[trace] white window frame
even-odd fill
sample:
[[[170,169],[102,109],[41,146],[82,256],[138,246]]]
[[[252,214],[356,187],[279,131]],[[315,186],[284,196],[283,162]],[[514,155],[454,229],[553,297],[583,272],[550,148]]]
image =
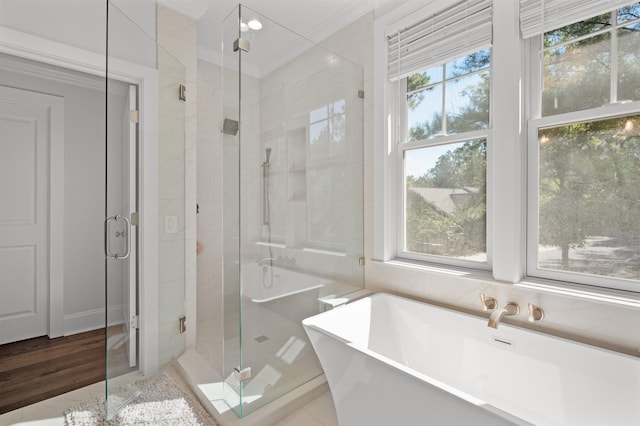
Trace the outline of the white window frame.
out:
[[[406,98],[406,78],[402,78],[396,96],[399,105],[399,112],[401,122],[400,131],[400,139],[395,148],[396,153],[395,181],[394,185],[396,189],[397,197],[395,204],[397,210],[396,249],[398,258],[463,267],[472,269],[491,270],[491,236],[489,232],[491,214],[488,195],[491,191],[491,183],[489,179],[489,153],[491,149],[491,137],[492,131],[491,127],[464,133],[435,136],[431,138],[415,141],[408,141],[408,132]],[[409,150],[460,143],[484,138],[486,145],[487,165],[485,171],[486,175],[486,211],[485,242],[486,258],[485,262],[471,261],[452,257],[412,252],[404,250],[406,231],[406,187],[404,165],[404,157],[405,151]],[[491,78],[491,85],[493,85],[492,67],[490,68]],[[493,106],[492,98],[489,105]],[[446,79],[441,83],[446,85]],[[492,115],[490,110],[490,120]]]
[[[492,209],[489,202],[489,195],[492,190],[492,183],[489,177],[490,157],[492,133],[493,106],[494,102],[493,87],[493,46],[491,46],[491,56],[489,68],[476,71],[470,74],[479,74],[488,70],[490,74],[490,96],[489,127],[485,129],[455,134],[440,135],[417,141],[408,141],[407,84],[408,77],[401,78],[394,82],[389,83],[393,98],[389,103],[392,108],[391,116],[396,123],[394,132],[392,147],[396,163],[393,167],[396,172],[390,179],[393,183],[393,191],[396,195],[393,204],[396,211],[394,215],[397,219],[394,232],[396,244],[394,251],[396,258],[429,263],[487,271],[491,270],[492,254],[492,238],[491,227]],[[485,242],[486,260],[482,262],[466,260],[448,256],[411,252],[405,250],[406,220],[406,187],[404,167],[404,154],[407,150],[458,143],[478,139],[484,139],[486,144],[486,193]],[[433,64],[432,67],[443,66],[442,80],[437,84],[442,84],[443,88],[442,108],[443,120],[446,114],[445,95],[447,80],[444,68],[449,61],[466,57],[483,49],[472,52],[464,52],[448,59],[445,63]],[[402,20],[401,27],[409,23],[419,21],[421,16],[429,16],[429,12],[410,15],[408,19]]]
[[[490,269],[494,278],[503,281],[518,283],[524,276],[524,184],[522,171],[525,165],[522,149],[523,112],[521,100],[523,51],[518,23],[518,3],[513,1],[503,2],[494,0],[493,13],[494,21],[491,72],[491,81],[500,81],[500,85],[493,84],[491,88],[491,129],[487,129],[487,199],[487,258],[486,269]],[[399,138],[400,121],[393,121],[401,109],[401,97],[397,96],[399,82],[390,82],[387,77],[386,36],[400,28],[443,10],[456,1],[434,3],[417,10],[409,5],[393,10],[374,22],[374,206],[373,216],[374,228],[372,259],[379,261],[405,261],[416,264],[411,258],[401,256],[397,249],[400,219],[398,206],[401,201],[397,188],[403,188],[398,181],[402,176],[401,164],[402,153],[397,142]],[[427,261],[423,259],[417,262],[426,265],[436,263],[445,268],[469,270],[469,264],[444,263],[438,255]],[[447,136],[452,139],[437,140],[437,144],[470,138],[471,134]],[[488,271],[483,272],[480,262],[470,262],[473,274],[487,275]],[[505,99],[499,106],[494,99]],[[497,225],[502,232],[493,232]],[[501,164],[498,169],[493,164]],[[499,199],[493,194],[501,194]]]
[[[527,143],[527,165],[528,173],[527,180],[528,184],[527,193],[527,242],[526,273],[528,277],[546,279],[574,284],[601,287],[609,289],[638,292],[638,281],[634,280],[558,270],[538,268],[538,246],[539,212],[538,194],[539,188],[539,155],[538,132],[540,128],[556,127],[573,123],[596,121],[620,116],[640,114],[640,101],[630,102],[618,102],[617,91],[617,79],[615,75],[617,71],[617,41],[616,31],[618,27],[614,25],[608,30],[612,32],[612,39],[611,49],[613,53],[611,85],[611,103],[601,107],[541,117],[542,64],[543,56],[541,51],[542,41],[542,35],[532,37],[527,41],[529,53],[528,58],[528,67],[530,71],[530,80],[528,92],[530,118],[528,122]],[[613,20],[615,10],[611,13]]]

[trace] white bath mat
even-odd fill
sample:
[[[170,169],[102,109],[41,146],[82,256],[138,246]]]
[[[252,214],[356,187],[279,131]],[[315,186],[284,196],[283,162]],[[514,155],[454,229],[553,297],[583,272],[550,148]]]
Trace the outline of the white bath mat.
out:
[[[78,405],[67,410],[64,414],[65,426],[126,426],[141,425],[174,426],[192,425],[203,426],[216,426],[217,424],[195,398],[182,390],[168,374],[164,373],[152,379],[144,385],[142,392],[127,405],[110,421],[105,421],[105,404],[104,397],[99,397],[83,402]],[[136,386],[142,385],[139,382]]]

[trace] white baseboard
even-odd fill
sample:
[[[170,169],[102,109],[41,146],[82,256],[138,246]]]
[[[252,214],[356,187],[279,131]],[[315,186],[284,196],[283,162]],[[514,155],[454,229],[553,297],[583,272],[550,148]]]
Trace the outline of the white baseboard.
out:
[[[64,315],[64,336],[68,336],[105,327],[105,309],[103,308]],[[124,323],[124,304],[109,307],[109,326]]]

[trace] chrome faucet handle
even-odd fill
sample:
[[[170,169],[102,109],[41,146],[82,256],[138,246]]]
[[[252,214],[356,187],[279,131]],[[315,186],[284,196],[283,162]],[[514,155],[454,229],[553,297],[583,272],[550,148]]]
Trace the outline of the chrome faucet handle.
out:
[[[531,322],[542,321],[544,318],[544,313],[543,309],[534,305],[530,303],[528,305],[528,321]]]
[[[493,310],[497,308],[497,302],[495,298],[491,297],[485,297],[484,293],[480,293],[480,298],[483,308],[484,311]]]

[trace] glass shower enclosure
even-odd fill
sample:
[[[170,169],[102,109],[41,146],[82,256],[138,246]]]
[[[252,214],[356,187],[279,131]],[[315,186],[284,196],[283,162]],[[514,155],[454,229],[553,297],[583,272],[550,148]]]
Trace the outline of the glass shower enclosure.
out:
[[[240,418],[322,374],[322,369],[301,325],[303,319],[331,308],[340,297],[363,288],[363,80],[361,67],[287,29],[254,10],[239,5],[224,19],[222,87],[223,203],[224,379],[225,401]]]

